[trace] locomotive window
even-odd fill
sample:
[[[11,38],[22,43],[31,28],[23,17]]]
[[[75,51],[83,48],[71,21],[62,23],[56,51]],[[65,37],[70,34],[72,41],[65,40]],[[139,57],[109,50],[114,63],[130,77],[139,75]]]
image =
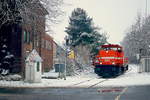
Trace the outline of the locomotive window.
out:
[[[106,50],[106,48],[101,48],[101,50]]]
[[[100,48],[103,50],[117,50],[117,48]]]
[[[111,49],[116,51],[117,49],[118,48],[113,48]]]
[[[115,50],[113,51],[121,50],[121,48],[109,47],[110,48],[106,47],[105,48],[101,48],[101,50]]]
[[[110,50],[110,48],[101,48],[104,50]]]

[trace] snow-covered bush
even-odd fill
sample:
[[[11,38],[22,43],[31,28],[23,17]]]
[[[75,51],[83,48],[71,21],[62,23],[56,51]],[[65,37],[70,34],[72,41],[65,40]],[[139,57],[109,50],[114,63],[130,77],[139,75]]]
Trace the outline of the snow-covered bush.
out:
[[[75,67],[75,63],[73,59],[67,59],[66,71],[66,75],[69,76],[73,76],[75,73],[75,69],[74,71]]]
[[[7,39],[1,39],[0,42],[0,58],[1,56],[0,63],[0,74],[5,75],[9,74],[10,70],[11,72],[12,67],[10,66],[13,66],[14,60],[14,55],[12,55],[9,51],[7,44]]]
[[[0,75],[0,80],[13,81],[20,81],[22,79],[21,75],[15,74],[13,75],[8,75],[6,76]]]

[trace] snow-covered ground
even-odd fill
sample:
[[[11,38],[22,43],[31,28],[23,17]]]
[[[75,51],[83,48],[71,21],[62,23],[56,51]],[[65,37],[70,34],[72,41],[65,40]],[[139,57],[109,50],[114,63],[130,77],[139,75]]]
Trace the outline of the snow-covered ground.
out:
[[[135,65],[129,65],[129,70],[124,74],[118,77],[113,79],[109,79],[109,80],[105,82],[100,84],[102,86],[131,86],[146,85],[150,85],[150,73],[139,73],[139,66]]]
[[[138,73],[138,70],[139,66],[135,65],[130,65],[129,68],[129,70],[124,74],[116,78],[106,79],[108,80],[99,77],[95,74],[91,68],[88,69],[84,71],[84,72],[72,77],[71,76],[67,77],[67,79],[66,80],[62,79],[42,79],[42,83],[27,83],[23,81],[0,81],[0,86],[3,87],[90,87],[90,86],[95,84],[101,81],[104,81],[95,86],[96,87],[102,87],[113,86],[117,87],[124,86],[129,86],[146,85],[150,85],[150,73]],[[59,74],[57,73],[45,73],[44,76],[52,75],[56,76]]]

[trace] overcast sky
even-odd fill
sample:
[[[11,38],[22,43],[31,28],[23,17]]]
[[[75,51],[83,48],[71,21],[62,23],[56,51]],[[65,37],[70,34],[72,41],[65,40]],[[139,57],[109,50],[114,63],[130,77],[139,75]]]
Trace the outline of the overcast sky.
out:
[[[55,30],[55,34],[53,36],[56,41],[62,42],[66,33],[64,31],[66,26],[67,28],[68,24],[68,18],[73,10],[73,9],[78,7],[83,8],[87,12],[90,17],[92,17],[95,24],[96,25],[100,27],[105,31],[107,32],[109,37],[108,41],[111,43],[114,43],[119,44],[119,43],[123,38],[125,33],[130,26],[130,25],[134,23],[137,15],[137,13],[143,13],[141,14],[145,15],[146,2],[145,2],[146,0],[65,0],[66,4],[67,3],[71,5],[66,5],[62,9],[66,11],[66,16],[64,16],[63,21],[59,24],[56,25],[52,28]],[[150,12],[150,0],[147,0],[148,2],[148,12]]]

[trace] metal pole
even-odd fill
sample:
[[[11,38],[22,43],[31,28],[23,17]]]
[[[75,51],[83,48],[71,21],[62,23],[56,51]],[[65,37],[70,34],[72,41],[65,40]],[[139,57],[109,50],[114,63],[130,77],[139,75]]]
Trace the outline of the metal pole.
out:
[[[67,45],[65,45],[65,65],[64,76],[64,80],[66,80],[66,71],[67,59]]]
[[[67,48],[69,40],[66,36],[65,38],[66,41],[65,46],[65,69],[64,76],[64,80],[66,80],[66,73],[67,61]]]
[[[59,78],[61,78],[60,66],[60,54],[58,60],[59,74]]]
[[[59,78],[61,78],[60,67],[60,60],[58,64],[59,68]]]
[[[147,0],[146,1],[145,12],[145,17],[147,17]]]

